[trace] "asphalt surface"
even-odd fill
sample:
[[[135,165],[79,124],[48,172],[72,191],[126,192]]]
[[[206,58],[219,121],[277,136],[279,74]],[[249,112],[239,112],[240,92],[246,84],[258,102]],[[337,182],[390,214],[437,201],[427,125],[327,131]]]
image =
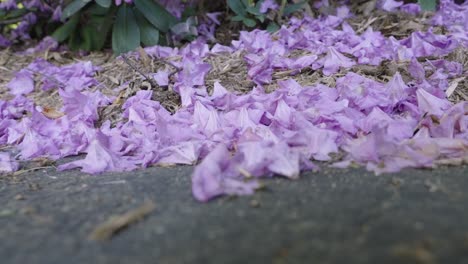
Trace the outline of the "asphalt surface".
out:
[[[428,170],[407,170],[400,173],[376,176],[361,169],[337,170],[325,169],[318,173],[306,173],[297,181],[276,178],[265,181],[267,189],[247,197],[223,197],[207,203],[199,203],[191,197],[190,184],[191,167],[154,168],[126,173],[113,173],[91,176],[76,171],[58,172],[53,169],[45,169],[16,176],[0,176],[0,264],[105,263],[367,263],[447,263],[451,264],[468,263],[468,166]],[[119,215],[139,207],[150,199],[157,206],[147,217],[115,234],[109,240],[101,241],[90,240],[89,235],[96,227],[114,215]]]

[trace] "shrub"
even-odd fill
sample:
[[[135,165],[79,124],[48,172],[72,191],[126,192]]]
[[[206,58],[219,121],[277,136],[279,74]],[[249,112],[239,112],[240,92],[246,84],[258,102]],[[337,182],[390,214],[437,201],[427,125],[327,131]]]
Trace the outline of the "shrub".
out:
[[[248,0],[227,0],[228,7],[236,14],[230,19],[233,21],[238,21],[243,23],[247,27],[251,28],[262,24],[267,25],[266,27],[268,31],[275,31],[279,29],[278,18],[290,15],[301,8],[307,1],[303,1],[299,3],[286,3],[288,1],[282,0],[280,4],[273,0],[262,0],[258,1]]]
[[[160,1],[168,6],[172,7],[175,14],[171,14],[163,5],[153,0],[85,0],[44,1],[36,0],[23,1],[19,3],[15,0],[3,0],[0,5],[0,20],[2,27],[0,38],[0,46],[7,46],[17,42],[26,41],[32,38],[41,38],[49,34],[56,40],[67,44],[71,50],[100,50],[110,41],[115,54],[135,49],[138,45],[149,46],[160,44],[164,45],[171,44],[171,36],[176,35],[182,38],[189,38],[196,34],[195,26],[196,20],[180,12],[180,17],[176,16],[179,11],[173,7],[181,9],[186,5],[185,1]]]
[[[197,20],[194,3],[200,4],[199,9],[206,13],[202,0],[74,0],[0,0],[0,47],[5,47],[17,43],[25,42],[32,38],[40,39],[50,34],[58,41],[66,44],[71,50],[100,50],[110,45],[116,54],[132,50],[141,45],[146,46],[159,45],[171,45],[175,42],[194,39],[197,35]],[[292,4],[285,0],[226,0],[226,4],[233,13],[231,20],[241,22],[246,28],[263,27],[270,31],[277,30],[282,19],[300,9],[306,1]],[[417,0],[423,10],[432,11],[436,9],[436,0]],[[217,6],[219,2],[209,4]],[[395,0],[380,0],[393,2]]]

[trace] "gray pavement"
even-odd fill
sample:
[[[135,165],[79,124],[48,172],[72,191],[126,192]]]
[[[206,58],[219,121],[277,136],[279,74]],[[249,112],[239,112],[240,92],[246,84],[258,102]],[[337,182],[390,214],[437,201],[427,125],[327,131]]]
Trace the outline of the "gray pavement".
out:
[[[154,168],[126,173],[111,173],[95,176],[86,175],[76,171],[58,172],[53,169],[47,169],[16,176],[0,176],[0,264],[69,263],[356,263],[445,263],[449,264],[468,263],[468,166],[428,170],[406,170],[400,173],[376,176],[361,169],[325,169],[318,173],[306,173],[297,181],[276,178],[265,181],[267,189],[247,197],[222,197],[205,204],[197,202],[191,197],[190,184],[191,167]],[[87,238],[93,229],[113,215],[119,215],[142,205],[147,200],[155,201],[156,209],[145,218],[116,234],[109,241],[92,241]]]

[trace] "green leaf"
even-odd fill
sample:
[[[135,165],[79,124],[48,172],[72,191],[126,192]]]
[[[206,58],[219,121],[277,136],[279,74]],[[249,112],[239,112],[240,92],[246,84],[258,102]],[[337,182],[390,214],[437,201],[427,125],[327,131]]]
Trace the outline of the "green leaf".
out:
[[[432,11],[430,12],[436,11],[437,5],[437,1],[435,0],[418,0],[419,5],[420,5],[422,10],[425,11]]]
[[[66,21],[65,20],[79,11],[88,4],[92,0],[75,0],[65,7],[62,13],[62,21]]]
[[[270,22],[272,23],[269,23],[266,29],[268,32],[273,33],[279,30],[280,28],[280,26],[274,22]]]
[[[238,15],[242,16],[246,16],[247,15],[247,11],[246,11],[245,7],[241,1],[242,0],[227,0],[227,3],[231,10]]]
[[[82,29],[82,36],[85,43],[89,42],[89,46],[83,49],[90,50],[101,50],[105,44],[113,22],[112,16],[91,16],[88,22]]]
[[[283,11],[283,14],[284,16],[288,16],[302,8],[303,6],[307,1],[303,1],[295,4],[290,4],[286,5]]]
[[[247,18],[243,16],[238,15],[233,17],[232,16],[231,20],[237,22],[245,20],[243,19],[247,19]]]
[[[263,15],[258,15],[254,17],[256,18],[256,19],[262,23],[265,21],[265,16]]]
[[[190,17],[185,21],[177,24],[172,27],[171,26],[171,30],[172,34],[181,40],[189,40],[194,38],[198,34],[196,26],[198,23],[198,21],[196,17]]]
[[[81,32],[82,41],[80,45],[81,50],[85,50],[89,51],[93,49],[93,33],[94,33],[92,28],[88,26],[84,26],[86,27],[82,27]]]
[[[109,8],[111,5],[112,1],[110,0],[95,0],[97,4],[105,8]]]
[[[70,36],[72,35],[72,34],[75,30],[78,24],[79,20],[79,15],[75,15],[70,19],[63,25],[58,28],[53,32],[52,37],[59,42],[62,42]]]
[[[254,15],[262,15],[262,12],[261,14],[259,6],[248,6],[246,9],[247,12]]]
[[[119,7],[113,29],[112,38],[112,46],[115,53],[118,54],[130,51],[135,49],[139,46],[140,42],[140,30],[138,26],[133,12],[131,8],[130,8],[125,4]]]
[[[92,14],[90,15],[103,16],[108,15],[108,14],[110,10],[114,10],[114,8],[111,8],[113,9],[103,7],[97,4],[93,4],[87,9],[87,13]]]
[[[197,14],[197,12],[195,8],[191,6],[187,6],[184,10],[182,14],[182,20],[185,20],[190,17],[198,15]]]
[[[137,9],[143,14],[146,19],[158,29],[163,32],[168,32],[171,26],[172,26],[178,22],[177,18],[168,12],[164,7],[157,3],[152,0],[134,0],[134,3]]]
[[[159,42],[159,36],[160,34],[158,29],[153,25],[136,9],[134,9],[134,13],[136,17],[137,22],[140,29],[140,38],[142,43],[146,46],[154,46],[158,44]]]
[[[248,18],[245,18],[242,22],[248,27],[255,27],[256,25],[256,21],[252,19]]]
[[[247,7],[252,5],[253,4],[253,0],[241,0],[244,6]]]
[[[22,9],[17,9],[6,12],[4,17],[2,18],[5,19],[12,19],[17,18],[24,15],[30,11],[22,7]]]
[[[80,36],[79,31],[73,31],[70,36],[68,42],[68,47],[72,50],[77,50],[81,48],[82,41]]]

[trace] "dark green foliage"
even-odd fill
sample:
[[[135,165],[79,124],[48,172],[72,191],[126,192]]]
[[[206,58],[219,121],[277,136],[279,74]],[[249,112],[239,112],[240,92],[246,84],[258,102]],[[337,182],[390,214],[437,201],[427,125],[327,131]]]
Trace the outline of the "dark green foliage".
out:
[[[26,37],[16,37],[12,43],[20,43],[30,37],[41,38],[50,34],[58,41],[66,44],[73,50],[99,50],[111,46],[116,54],[134,49],[139,46],[168,45],[180,43],[197,37],[198,16],[203,14],[206,10],[215,11],[227,6],[232,12],[231,21],[241,22],[244,27],[249,28],[259,27],[274,33],[279,29],[285,18],[300,10],[307,1],[296,3],[284,0],[277,0],[279,8],[262,13],[260,9],[264,0],[229,0],[213,3],[208,7],[203,6],[204,1],[199,1],[199,6],[188,6],[184,11],[180,20],[167,11],[165,7],[153,0],[134,0],[132,4],[123,3],[119,6],[115,5],[115,0],[66,0],[60,21],[53,21],[50,14],[55,7],[60,6],[58,2],[46,13],[41,13],[40,8],[28,8],[24,6],[10,9],[0,9],[0,21],[2,26],[0,34],[7,35],[32,13],[38,18],[36,22],[31,22],[29,26],[22,28]],[[435,11],[437,7],[437,0],[417,0],[423,11]]]
[[[259,1],[255,4],[253,1],[243,0],[226,0],[229,7],[237,16],[231,17],[232,21],[237,21],[241,22],[246,26],[251,28],[256,26],[258,21],[262,23],[265,21],[265,15],[259,12],[260,7],[264,0]]]
[[[135,49],[139,46],[140,42],[140,30],[138,25],[134,14],[132,9],[125,4],[118,8],[116,19],[113,27],[112,38],[112,47],[115,53],[124,53]]]
[[[307,1],[303,1],[299,3],[287,3],[287,1],[282,1],[279,3],[281,6],[279,10],[265,14],[260,12],[261,5],[263,4],[264,0],[257,1],[251,0],[227,0],[228,7],[236,14],[230,19],[233,21],[242,22],[246,27],[251,28],[258,26],[265,28],[270,32],[274,32],[280,28],[279,24],[279,20],[283,17],[287,17],[291,15],[295,12],[300,10]]]
[[[418,2],[420,5],[422,10],[425,11],[435,11],[437,6],[437,0],[418,0]]]

